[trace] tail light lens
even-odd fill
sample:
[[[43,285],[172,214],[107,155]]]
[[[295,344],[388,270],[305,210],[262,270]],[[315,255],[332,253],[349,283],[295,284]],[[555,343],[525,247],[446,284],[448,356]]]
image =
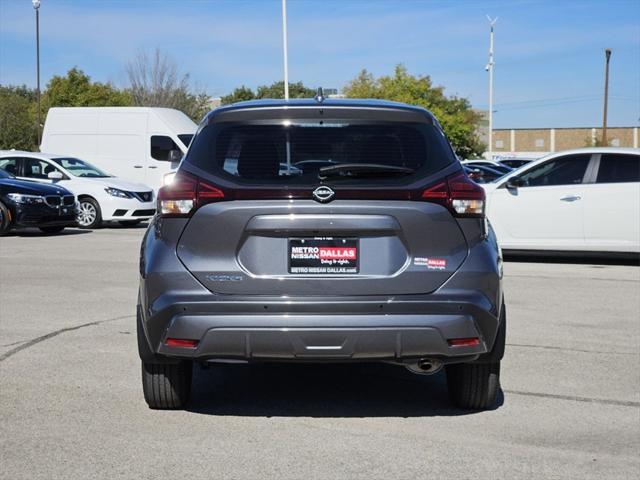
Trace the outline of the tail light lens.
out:
[[[191,174],[184,172],[178,172],[171,183],[160,188],[157,199],[158,203],[157,209],[161,216],[166,217],[184,217],[188,216],[199,207],[208,203],[219,201],[224,199],[224,192],[220,189]]]
[[[442,181],[426,189],[422,194],[422,199],[431,202],[440,204],[448,208],[456,217],[484,217],[485,195],[484,189],[474,182],[462,171],[447,177]]]

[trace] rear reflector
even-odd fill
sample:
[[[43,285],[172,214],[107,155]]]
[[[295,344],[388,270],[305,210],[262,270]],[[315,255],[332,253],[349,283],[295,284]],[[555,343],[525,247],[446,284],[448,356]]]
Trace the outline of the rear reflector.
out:
[[[168,338],[165,342],[165,346],[175,347],[192,348],[196,348],[198,344],[198,340]]]
[[[435,203],[439,203],[447,208],[455,215],[459,217],[480,217],[484,216],[485,195],[484,189],[471,180],[463,170],[448,177],[444,180],[426,189],[422,194],[422,199]]]
[[[480,344],[480,342],[479,338],[475,337],[471,338],[449,339],[448,342],[449,346],[454,347],[476,346]]]

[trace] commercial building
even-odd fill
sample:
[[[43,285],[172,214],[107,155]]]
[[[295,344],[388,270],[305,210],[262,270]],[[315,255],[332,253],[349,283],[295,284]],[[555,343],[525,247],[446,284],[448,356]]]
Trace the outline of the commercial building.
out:
[[[584,147],[593,146],[602,138],[602,128],[555,128],[527,129],[493,129],[493,152],[494,156],[514,155],[519,156],[540,156],[546,153]],[[608,127],[607,132],[608,145],[618,147],[639,147],[639,127]]]

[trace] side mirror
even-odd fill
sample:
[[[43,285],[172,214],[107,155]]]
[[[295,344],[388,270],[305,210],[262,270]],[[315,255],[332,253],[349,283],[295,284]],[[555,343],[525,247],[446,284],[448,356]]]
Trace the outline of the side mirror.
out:
[[[170,150],[168,156],[168,161],[173,162],[171,163],[176,163],[180,162],[183,156],[183,155],[182,151],[173,149],[175,150]]]
[[[511,189],[516,189],[525,185],[522,179],[517,177],[513,178],[509,179],[506,184],[506,188]]]
[[[47,178],[54,181],[58,181],[63,179],[64,177],[64,175],[60,172],[56,170],[49,173],[48,172]]]

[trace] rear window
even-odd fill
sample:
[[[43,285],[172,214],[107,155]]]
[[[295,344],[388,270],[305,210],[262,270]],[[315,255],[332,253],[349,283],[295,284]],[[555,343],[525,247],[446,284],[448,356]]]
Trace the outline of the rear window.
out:
[[[456,160],[452,150],[443,134],[434,125],[418,123],[365,123],[361,121],[335,120],[323,120],[251,124],[243,123],[221,123],[207,126],[194,138],[186,161],[212,174],[223,176],[239,183],[312,184],[317,183],[321,168],[347,164],[371,164],[384,167],[401,167],[405,172],[401,175],[381,171],[355,175],[346,172],[331,178],[341,182],[369,183],[400,183],[436,172]],[[410,169],[415,173],[407,174],[406,169]]]
[[[640,182],[640,156],[620,154],[603,154],[601,158],[597,178],[597,183],[617,183]]]

